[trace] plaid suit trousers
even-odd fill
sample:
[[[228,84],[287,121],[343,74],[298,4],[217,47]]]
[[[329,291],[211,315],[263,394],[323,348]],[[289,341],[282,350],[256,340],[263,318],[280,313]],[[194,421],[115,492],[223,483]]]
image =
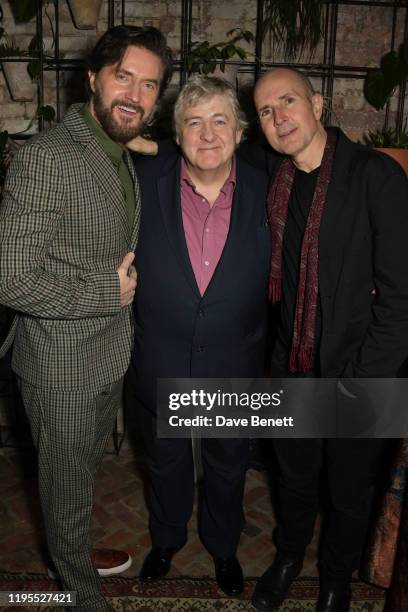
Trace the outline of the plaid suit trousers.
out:
[[[61,391],[37,387],[19,378],[19,385],[25,408],[30,422],[33,439],[38,451],[39,490],[49,550],[61,580],[64,590],[77,591],[77,605],[75,609],[82,612],[98,612],[107,610],[107,604],[101,593],[100,579],[91,559],[90,524],[93,504],[95,477],[121,401],[123,381],[107,385],[98,393],[90,391]]]

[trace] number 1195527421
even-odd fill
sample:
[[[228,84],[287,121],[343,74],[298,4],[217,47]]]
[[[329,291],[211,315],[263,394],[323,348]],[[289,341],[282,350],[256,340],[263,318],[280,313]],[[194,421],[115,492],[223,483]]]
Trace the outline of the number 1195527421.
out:
[[[0,591],[0,606],[9,607],[23,607],[32,605],[51,606],[72,607],[76,605],[76,592],[64,591],[48,591],[42,592],[20,591]]]

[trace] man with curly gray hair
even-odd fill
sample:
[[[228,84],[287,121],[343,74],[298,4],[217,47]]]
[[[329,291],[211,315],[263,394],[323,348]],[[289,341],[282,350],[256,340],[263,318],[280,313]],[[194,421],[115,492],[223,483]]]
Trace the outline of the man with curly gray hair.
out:
[[[143,211],[136,260],[139,281],[134,304],[135,322],[135,346],[130,369],[130,385],[139,408],[150,479],[150,526],[153,546],[142,567],[140,578],[144,581],[154,581],[168,572],[173,554],[186,544],[188,522],[192,513],[194,492],[194,475],[191,438],[163,439],[156,436],[156,391],[158,378],[207,378],[256,377],[263,373],[270,243],[266,214],[267,176],[236,157],[235,152],[246,124],[234,90],[226,81],[213,77],[195,76],[184,86],[176,103],[174,117],[176,136],[181,151],[151,159],[140,158],[136,164],[141,183]],[[204,478],[199,527],[203,543],[213,557],[218,586],[229,595],[237,595],[243,590],[243,575],[236,553],[244,520],[242,502],[248,454],[248,439],[202,438],[202,459]]]

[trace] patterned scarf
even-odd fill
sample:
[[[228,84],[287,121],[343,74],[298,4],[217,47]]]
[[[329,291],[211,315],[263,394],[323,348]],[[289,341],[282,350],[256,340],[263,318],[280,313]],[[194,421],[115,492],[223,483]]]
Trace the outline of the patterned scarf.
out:
[[[318,300],[318,251],[320,226],[328,188],[330,182],[337,138],[337,131],[333,129],[327,129],[327,139],[314,193],[305,229],[301,250],[298,285],[295,310],[293,334],[289,365],[289,371],[304,373],[313,368],[315,338],[316,316]],[[269,192],[267,201],[269,222],[271,227],[272,247],[271,268],[269,282],[269,298],[274,302],[280,301],[282,289],[282,266],[283,238],[289,201],[293,185],[295,173],[295,167],[290,159],[286,158],[280,166],[275,176]]]

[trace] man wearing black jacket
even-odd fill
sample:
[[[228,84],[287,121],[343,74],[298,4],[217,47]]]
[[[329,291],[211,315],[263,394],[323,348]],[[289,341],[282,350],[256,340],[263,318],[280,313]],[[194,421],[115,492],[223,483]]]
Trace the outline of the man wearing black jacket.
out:
[[[294,70],[276,69],[262,76],[255,88],[255,102],[261,127],[270,145],[284,156],[273,175],[268,197],[268,206],[272,235],[272,253],[269,289],[271,299],[281,304],[281,321],[272,360],[272,375],[359,378],[396,377],[408,355],[408,275],[406,269],[408,258],[408,197],[407,180],[400,167],[389,157],[352,142],[338,129],[325,129],[321,123],[323,100],[304,76]],[[252,602],[258,610],[275,610],[285,598],[291,583],[301,571],[305,549],[311,540],[318,507],[318,482],[323,462],[327,470],[331,506],[320,559],[321,588],[317,608],[318,612],[344,612],[349,611],[351,574],[358,566],[367,526],[370,493],[381,448],[380,439],[275,439],[275,447],[280,467],[280,495],[281,519],[277,532],[277,554],[272,565],[259,580]]]

